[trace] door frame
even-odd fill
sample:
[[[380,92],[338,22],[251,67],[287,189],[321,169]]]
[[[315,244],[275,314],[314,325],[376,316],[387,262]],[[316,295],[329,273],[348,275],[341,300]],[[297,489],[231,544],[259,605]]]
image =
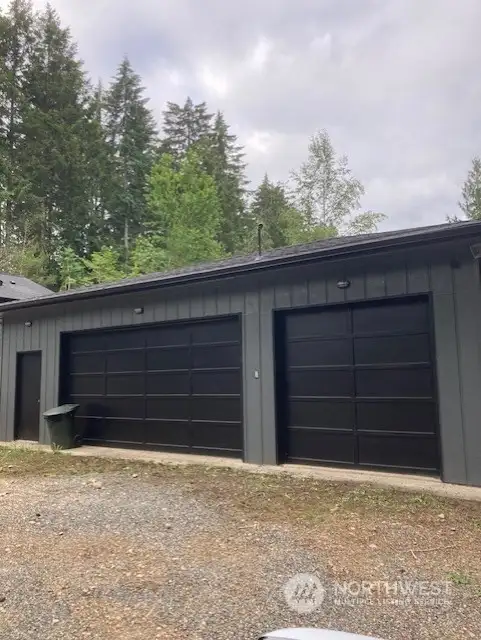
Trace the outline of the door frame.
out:
[[[347,300],[338,302],[309,305],[302,305],[294,307],[273,309],[272,321],[274,340],[274,372],[275,390],[276,464],[286,464],[282,448],[286,436],[285,409],[283,403],[287,397],[283,385],[285,381],[283,377],[285,365],[285,340],[283,319],[286,315],[298,312],[329,309],[364,304],[383,302],[387,303],[399,300],[408,300],[423,299],[427,302],[429,334],[429,344],[432,357],[433,391],[433,398],[435,405],[435,444],[437,452],[439,467],[439,478],[444,481],[442,441],[441,436],[439,398],[435,336],[435,323],[433,297],[431,291],[412,293]],[[383,469],[377,466],[361,465],[353,465],[330,462],[323,462],[320,466],[356,469],[370,469],[389,472],[389,467]],[[415,473],[411,470],[404,470],[400,468],[391,470],[396,473]]]
[[[15,393],[14,416],[14,424],[13,441],[18,440],[18,425],[20,413],[19,409],[20,397],[21,393],[20,389],[21,387],[19,377],[20,370],[19,363],[22,355],[40,355],[40,387],[39,391],[41,397],[42,379],[42,356],[43,358],[42,350],[36,349],[37,350],[18,351],[16,352],[15,367]],[[39,422],[38,426],[39,430],[39,436],[38,443],[41,439],[40,418],[40,403],[39,406]]]

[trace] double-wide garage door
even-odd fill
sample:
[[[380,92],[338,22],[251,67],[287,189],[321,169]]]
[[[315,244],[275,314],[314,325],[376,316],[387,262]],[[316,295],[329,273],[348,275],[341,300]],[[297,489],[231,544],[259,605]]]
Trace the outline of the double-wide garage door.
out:
[[[358,304],[288,313],[280,319],[278,353],[279,410],[281,458],[297,462],[324,462],[381,467],[391,467],[435,472],[440,468],[436,430],[437,418],[429,305],[427,298],[406,299],[397,301]]]
[[[63,398],[80,406],[77,419],[85,431],[87,443],[139,446],[169,450],[242,456],[243,440],[241,414],[241,339],[240,322],[236,317],[212,321],[182,323],[103,331],[74,333],[66,336],[63,345]]]

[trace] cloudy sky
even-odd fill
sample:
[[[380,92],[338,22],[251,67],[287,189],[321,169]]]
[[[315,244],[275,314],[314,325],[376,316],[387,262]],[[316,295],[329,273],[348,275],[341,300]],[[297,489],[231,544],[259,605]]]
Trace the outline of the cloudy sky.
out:
[[[166,100],[182,102],[188,94],[196,101],[206,100],[211,110],[221,109],[245,146],[249,165],[249,176],[254,186],[266,171],[274,179],[282,180],[305,159],[308,138],[316,129],[327,128],[338,151],[348,155],[353,172],[367,187],[362,207],[387,213],[386,229],[442,222],[457,211],[459,192],[473,156],[481,153],[481,0],[134,0],[50,0],[79,43],[79,51],[92,77],[108,79],[125,53],[142,76],[155,113],[159,118]]]

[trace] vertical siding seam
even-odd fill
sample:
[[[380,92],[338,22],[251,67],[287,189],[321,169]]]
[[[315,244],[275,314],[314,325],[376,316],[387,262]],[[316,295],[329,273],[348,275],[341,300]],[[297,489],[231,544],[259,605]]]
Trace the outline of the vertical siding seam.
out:
[[[454,281],[453,269],[450,267],[451,278],[453,291],[454,313],[454,325],[456,338],[457,358],[458,380],[458,388],[460,403],[462,442],[462,447],[463,451],[465,476],[468,482],[469,480],[468,471],[468,463],[466,447],[465,418],[465,414],[463,396],[463,375],[460,361],[461,351],[458,317],[459,307],[459,303],[457,297],[457,288]]]

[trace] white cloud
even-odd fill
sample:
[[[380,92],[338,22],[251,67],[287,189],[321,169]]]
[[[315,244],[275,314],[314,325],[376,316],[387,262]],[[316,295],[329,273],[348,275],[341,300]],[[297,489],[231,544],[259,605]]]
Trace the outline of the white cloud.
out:
[[[209,64],[203,64],[198,71],[198,77],[201,84],[205,89],[209,93],[216,97],[223,98],[229,93],[229,83],[225,75],[222,74],[219,70],[215,69]]]
[[[255,71],[261,72],[265,67],[273,52],[273,43],[264,37],[261,37],[248,57],[248,66]]]
[[[338,151],[348,154],[352,170],[366,185],[365,207],[383,211],[389,215],[388,228],[444,221],[447,214],[455,214],[461,186],[472,156],[481,153],[481,123],[479,113],[481,101],[481,45],[478,34],[481,21],[480,0],[366,0],[357,3],[350,0],[244,0],[241,4],[219,0],[137,0],[134,6],[127,0],[108,1],[92,0],[53,0],[65,23],[69,23],[92,77],[111,77],[120,58],[127,53],[143,79],[157,118],[167,100],[182,102],[188,94],[196,100],[207,100],[212,111],[221,108],[246,147],[249,174],[254,184],[267,170],[273,179],[283,179],[304,159],[309,136],[318,128],[327,128]]]

